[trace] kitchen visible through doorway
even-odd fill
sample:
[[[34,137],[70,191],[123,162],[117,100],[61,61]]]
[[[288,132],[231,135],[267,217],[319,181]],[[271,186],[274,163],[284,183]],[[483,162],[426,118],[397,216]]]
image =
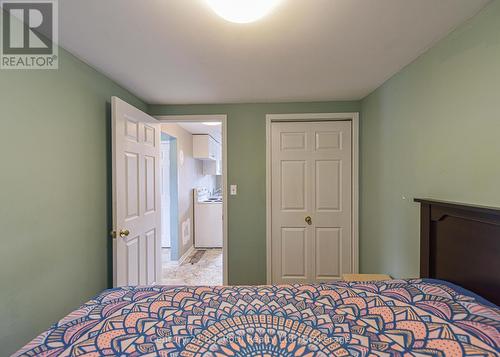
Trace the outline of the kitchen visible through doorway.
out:
[[[162,255],[162,285],[224,285],[224,231],[223,214],[224,210],[223,175],[225,168],[223,164],[223,123],[219,121],[203,119],[203,121],[161,120],[161,157]]]

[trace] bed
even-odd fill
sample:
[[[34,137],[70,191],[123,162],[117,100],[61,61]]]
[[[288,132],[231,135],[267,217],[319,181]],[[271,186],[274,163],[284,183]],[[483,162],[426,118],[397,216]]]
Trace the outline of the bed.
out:
[[[16,356],[97,356],[101,355],[198,356],[398,356],[498,356],[500,346],[500,311],[493,301],[498,304],[499,271],[485,272],[485,268],[496,269],[498,262],[489,262],[470,268],[464,280],[463,273],[455,274],[452,268],[462,257],[444,258],[443,246],[458,244],[450,241],[448,225],[455,226],[460,220],[460,240],[468,236],[470,249],[459,254],[479,255],[483,259],[498,247],[500,240],[500,212],[494,210],[495,214],[469,207],[426,201],[422,201],[421,279],[366,282],[340,282],[326,284],[304,285],[217,287],[176,287],[158,286],[117,288],[105,291],[71,313],[18,351]],[[477,229],[477,223],[481,229],[469,233],[470,226]],[[488,300],[476,293],[487,292]],[[491,242],[488,238],[491,233],[496,234]],[[462,287],[451,282],[462,282]]]

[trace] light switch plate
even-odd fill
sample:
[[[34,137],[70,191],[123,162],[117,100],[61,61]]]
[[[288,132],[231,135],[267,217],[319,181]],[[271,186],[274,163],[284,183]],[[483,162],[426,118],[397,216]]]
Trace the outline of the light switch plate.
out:
[[[230,195],[234,196],[237,195],[237,185],[230,185]]]

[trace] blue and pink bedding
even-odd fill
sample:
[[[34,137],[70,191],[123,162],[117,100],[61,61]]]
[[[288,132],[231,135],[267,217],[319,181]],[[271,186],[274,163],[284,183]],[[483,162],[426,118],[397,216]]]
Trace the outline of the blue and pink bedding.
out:
[[[22,348],[16,355],[31,356],[81,356],[118,355],[135,356],[143,355],[156,356],[388,356],[498,356],[500,340],[500,310],[475,296],[438,281],[414,280],[393,280],[382,282],[341,282],[329,284],[246,287],[128,287],[105,291],[63,319]]]

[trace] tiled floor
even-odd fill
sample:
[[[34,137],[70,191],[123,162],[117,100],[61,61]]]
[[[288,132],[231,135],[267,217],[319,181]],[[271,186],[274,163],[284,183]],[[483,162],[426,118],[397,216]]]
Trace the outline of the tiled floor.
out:
[[[223,273],[222,264],[222,249],[207,249],[205,253],[198,263],[192,264],[190,262],[190,258],[197,251],[195,250],[180,266],[176,262],[170,260],[170,249],[162,249],[162,259],[163,275],[162,284],[167,285],[200,285],[211,286],[222,285],[223,281],[222,277]]]

